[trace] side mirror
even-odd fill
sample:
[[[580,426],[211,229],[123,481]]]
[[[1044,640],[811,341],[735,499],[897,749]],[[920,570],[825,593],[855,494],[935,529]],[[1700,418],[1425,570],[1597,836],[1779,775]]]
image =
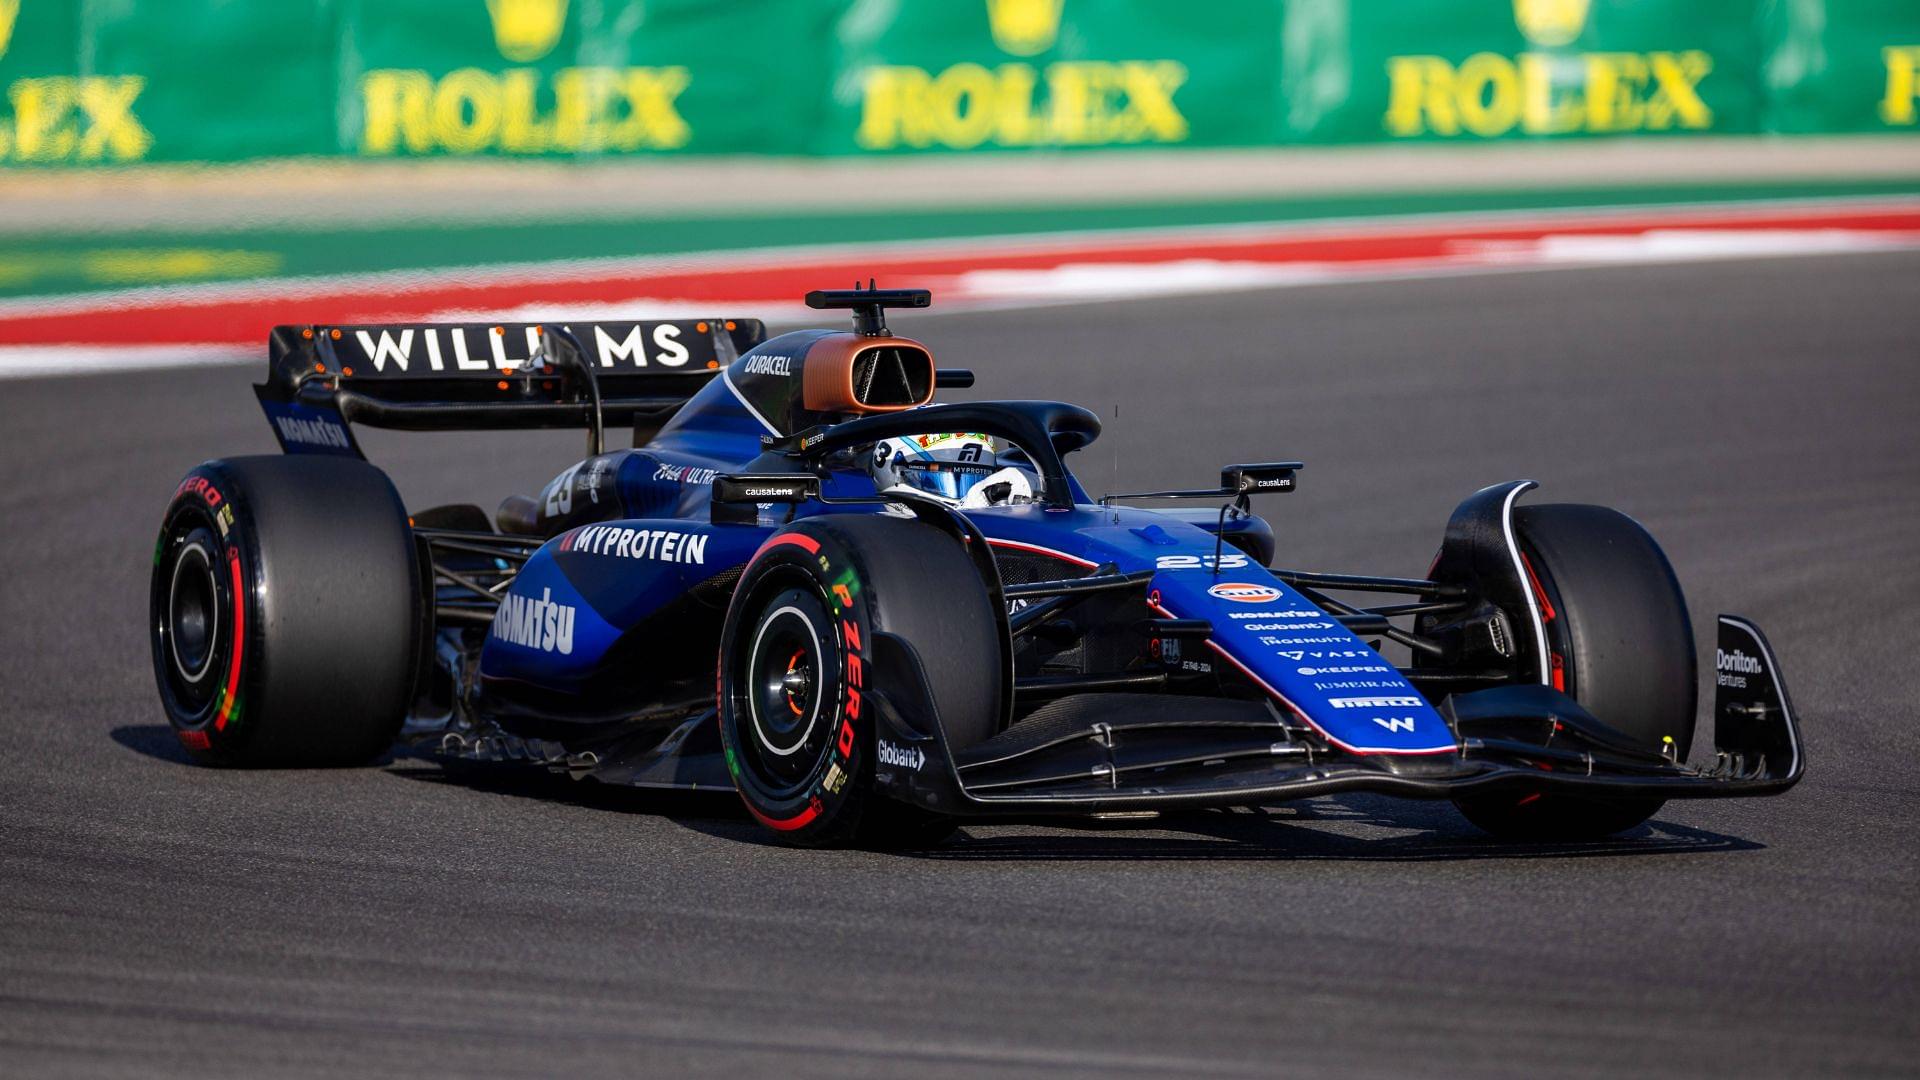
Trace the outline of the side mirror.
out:
[[[1223,467],[1221,474],[1221,488],[1223,492],[1235,494],[1272,494],[1287,493],[1295,490],[1297,470],[1304,467],[1303,462],[1275,462],[1271,463],[1230,465]]]

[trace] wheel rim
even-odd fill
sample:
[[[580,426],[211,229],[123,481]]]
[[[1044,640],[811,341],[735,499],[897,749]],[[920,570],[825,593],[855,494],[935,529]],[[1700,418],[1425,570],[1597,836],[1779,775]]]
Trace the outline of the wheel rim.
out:
[[[203,542],[196,540],[184,545],[173,565],[166,618],[166,634],[171,658],[177,674],[189,685],[198,685],[212,668],[219,641],[218,594],[211,553]]]
[[[766,794],[775,799],[789,797],[807,787],[831,746],[832,719],[837,709],[838,663],[834,650],[833,629],[823,604],[810,593],[792,588],[769,599],[734,677],[734,706],[744,721],[739,750],[743,765]]]

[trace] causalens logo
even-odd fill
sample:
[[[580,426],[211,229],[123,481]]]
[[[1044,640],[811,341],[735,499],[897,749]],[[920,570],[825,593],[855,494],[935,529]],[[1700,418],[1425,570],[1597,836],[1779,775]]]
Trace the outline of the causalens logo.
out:
[[[509,593],[504,599],[492,622],[491,634],[493,638],[512,644],[542,651],[569,655],[573,648],[576,609],[570,605],[552,602],[550,589],[543,589],[539,599]]]

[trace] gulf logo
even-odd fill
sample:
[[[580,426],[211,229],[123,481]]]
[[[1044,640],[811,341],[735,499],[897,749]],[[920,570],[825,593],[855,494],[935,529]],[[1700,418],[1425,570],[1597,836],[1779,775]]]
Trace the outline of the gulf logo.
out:
[[[1231,582],[1224,582],[1212,586],[1208,591],[1211,596],[1231,603],[1248,604],[1267,604],[1279,599],[1282,594],[1278,589],[1258,584]]]

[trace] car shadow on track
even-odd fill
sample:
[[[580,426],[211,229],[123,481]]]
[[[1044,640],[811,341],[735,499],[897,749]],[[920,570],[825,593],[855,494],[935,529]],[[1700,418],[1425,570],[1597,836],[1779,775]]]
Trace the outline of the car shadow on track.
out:
[[[1616,837],[1584,842],[1510,842],[1487,836],[1459,819],[1446,804],[1410,804],[1366,796],[1332,796],[1284,806],[1172,812],[1155,821],[1136,822],[1126,833],[1101,824],[1068,829],[1053,825],[975,827],[966,839],[908,855],[916,858],[961,861],[1301,861],[1434,862],[1512,858],[1625,857],[1762,850],[1765,845],[1747,839],[1658,819]]]
[[[1621,836],[1578,843],[1506,842],[1480,834],[1444,803],[1412,802],[1366,795],[1324,797],[1272,807],[1171,812],[1157,818],[1071,823],[1048,821],[971,824],[942,846],[897,853],[906,858],[959,861],[1368,861],[1413,862],[1515,858],[1624,857],[1754,851],[1766,846],[1750,840],[1657,818]],[[526,765],[451,761],[398,748],[375,764],[388,774],[414,782],[457,786],[491,794],[542,800],[604,812],[648,814],[719,839],[774,846],[779,842],[751,820],[734,793],[649,790],[576,781]],[[147,756],[183,765],[193,761],[165,725],[126,725],[112,730],[114,742]]]

